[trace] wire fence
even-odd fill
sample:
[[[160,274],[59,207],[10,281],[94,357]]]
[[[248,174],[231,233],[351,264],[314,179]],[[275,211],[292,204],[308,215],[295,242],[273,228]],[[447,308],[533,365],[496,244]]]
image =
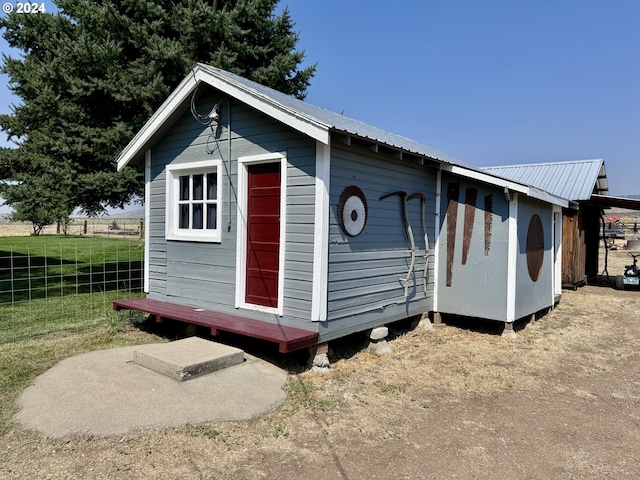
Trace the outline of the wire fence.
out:
[[[123,239],[56,237],[21,237],[17,243],[8,242],[6,238],[0,238],[0,344],[27,339],[62,331],[74,331],[108,320],[113,314],[111,304],[114,300],[141,296],[143,285],[143,247],[141,242]]]

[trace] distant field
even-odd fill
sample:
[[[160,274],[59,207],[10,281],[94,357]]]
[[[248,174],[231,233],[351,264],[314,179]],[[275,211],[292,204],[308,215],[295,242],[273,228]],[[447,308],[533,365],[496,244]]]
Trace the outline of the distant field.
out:
[[[142,219],[136,218],[115,218],[111,217],[87,218],[78,217],[72,219],[68,227],[67,234],[72,235],[105,236],[139,236]],[[28,236],[33,234],[32,224],[28,222],[11,222],[5,217],[0,217],[0,237],[17,236]],[[41,235],[50,235],[63,234],[64,232],[58,231],[57,225],[49,225],[42,230]]]

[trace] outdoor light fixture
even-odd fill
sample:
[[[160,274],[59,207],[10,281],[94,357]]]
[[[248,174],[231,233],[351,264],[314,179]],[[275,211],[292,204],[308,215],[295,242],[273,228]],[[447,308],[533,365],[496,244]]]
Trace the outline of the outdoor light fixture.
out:
[[[217,111],[219,103],[213,107],[213,108],[208,115],[211,124],[212,123],[216,124],[219,122],[220,118],[218,111]]]

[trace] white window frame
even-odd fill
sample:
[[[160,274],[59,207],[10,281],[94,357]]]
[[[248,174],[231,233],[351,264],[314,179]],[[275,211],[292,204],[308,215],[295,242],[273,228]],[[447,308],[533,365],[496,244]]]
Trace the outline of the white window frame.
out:
[[[170,240],[204,242],[221,242],[222,203],[222,160],[206,160],[195,162],[167,165],[166,170],[166,216],[165,239]],[[215,202],[217,206],[216,211],[216,229],[179,229],[179,220],[180,210],[179,206],[180,176],[211,173],[215,170],[217,177],[217,198]],[[206,226],[206,214],[205,212],[204,226]],[[207,203],[206,198],[202,203]],[[206,197],[206,185],[204,195]]]
[[[287,159],[284,153],[270,153],[258,155],[238,157],[238,188],[237,221],[236,264],[236,286],[235,307],[276,314],[280,316],[284,316],[284,289],[285,267],[286,220],[287,184]],[[281,182],[280,203],[280,229],[278,293],[278,307],[272,307],[245,303],[246,289],[246,263],[247,233],[246,213],[248,208],[248,166],[260,163],[276,163],[280,163]]]

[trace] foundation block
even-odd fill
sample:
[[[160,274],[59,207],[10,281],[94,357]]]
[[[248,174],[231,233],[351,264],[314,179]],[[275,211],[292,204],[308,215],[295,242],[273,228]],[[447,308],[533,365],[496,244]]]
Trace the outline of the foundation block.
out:
[[[330,371],[329,348],[328,343],[324,343],[310,348],[310,352],[312,357],[312,364],[311,366],[313,371],[325,373]]]
[[[505,323],[505,326],[502,334],[502,338],[512,339],[516,339],[517,335],[513,328],[513,323]]]

